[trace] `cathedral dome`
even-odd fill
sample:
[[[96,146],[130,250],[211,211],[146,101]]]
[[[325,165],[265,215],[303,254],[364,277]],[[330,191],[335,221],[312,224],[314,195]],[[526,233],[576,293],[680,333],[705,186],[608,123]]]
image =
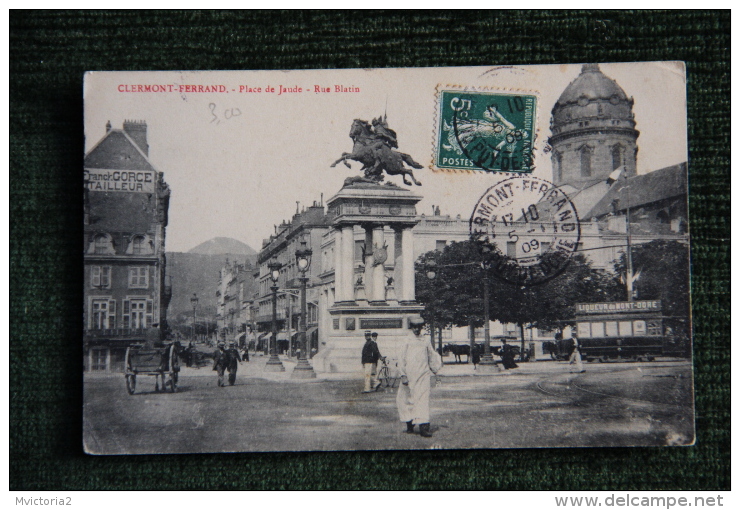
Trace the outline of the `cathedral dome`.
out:
[[[565,89],[552,109],[550,144],[552,148],[553,172],[553,181],[556,185],[571,184],[580,187],[596,181],[605,181],[613,171],[621,167],[627,176],[635,175],[637,150],[636,141],[640,133],[635,128],[634,114],[632,110],[634,102],[616,82],[602,73],[598,64],[584,64],[580,74]]]
[[[573,82],[568,85],[554,106],[552,112],[552,120],[553,134],[557,135],[565,125],[583,120],[609,120],[608,125],[634,128],[633,115],[632,111],[633,101],[616,82],[603,74],[599,68],[598,64],[584,64],[581,73]],[[624,121],[616,124],[611,120]]]
[[[572,82],[565,89],[558,100],[558,104],[578,102],[582,96],[590,100],[597,99],[610,99],[615,96],[620,100],[627,101],[628,99],[622,88],[613,80],[604,75],[600,70],[598,64],[587,64],[583,65],[581,74]]]

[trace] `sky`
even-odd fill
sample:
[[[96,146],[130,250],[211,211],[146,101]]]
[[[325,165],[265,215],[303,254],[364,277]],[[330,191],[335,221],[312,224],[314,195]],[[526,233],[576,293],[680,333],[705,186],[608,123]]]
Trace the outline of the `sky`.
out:
[[[435,171],[432,166],[436,135],[437,89],[451,86],[487,88],[493,91],[534,93],[538,98],[535,176],[552,180],[550,157],[541,152],[550,133],[549,126],[552,107],[566,86],[578,76],[582,65],[575,65],[291,71],[129,72],[88,72],[84,89],[86,153],[104,136],[107,121],[120,130],[124,120],[146,120],[148,127],[149,159],[172,189],[165,250],[183,252],[217,236],[236,238],[258,251],[275,226],[295,214],[297,201],[302,207],[337,194],[345,178],[358,175],[361,164],[329,166],[344,153],[353,150],[349,132],[353,119],[369,120],[385,113],[389,127],[397,132],[400,151],[408,154],[425,167],[413,173],[422,184],[412,190],[423,197],[416,210],[430,215],[435,204],[443,214],[470,216],[476,202],[486,189],[508,175],[468,172]],[[603,73],[616,81],[634,101],[633,113],[639,130],[637,171],[642,174],[687,160],[685,67],[680,62],[599,64]],[[400,176],[390,176],[385,179],[402,185]],[[280,87],[288,89],[302,88],[301,92],[280,92]],[[336,86],[349,91],[337,93]]]

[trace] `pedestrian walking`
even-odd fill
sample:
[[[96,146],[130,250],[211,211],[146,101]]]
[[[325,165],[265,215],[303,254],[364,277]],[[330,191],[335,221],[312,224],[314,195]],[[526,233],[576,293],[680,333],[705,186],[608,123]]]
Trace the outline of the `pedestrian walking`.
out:
[[[242,359],[236,346],[236,342],[230,342],[228,350],[226,352],[227,357],[227,361],[228,379],[229,385],[233,386],[235,383],[238,366],[238,363],[242,361]]]
[[[223,341],[218,341],[217,348],[213,355],[214,361],[213,370],[217,371],[218,377],[217,383],[219,387],[224,387],[224,372],[228,365],[228,357],[227,353],[225,349],[225,345]]]
[[[474,366],[474,370],[477,370],[477,366],[480,362],[481,358],[480,352],[481,352],[480,346],[476,345],[474,347],[473,345],[472,356],[472,361]]]
[[[572,336],[573,348],[569,360],[569,365],[573,365],[575,362],[575,370],[570,370],[571,373],[581,373],[585,372],[582,362],[582,358],[580,350],[580,344],[579,344],[576,332],[573,332]]]
[[[377,363],[381,356],[377,344],[373,338],[373,334],[369,330],[365,332],[365,344],[362,349],[361,360],[364,371],[364,388],[363,393],[368,393],[377,390],[380,384],[377,380]],[[377,338],[377,333],[375,333],[375,338]]]
[[[433,437],[430,428],[430,417],[429,402],[431,390],[431,376],[439,371],[442,367],[442,362],[439,355],[421,334],[424,323],[423,319],[419,317],[409,319],[409,325],[414,335],[402,346],[398,365],[402,383],[398,391],[396,400],[400,421],[405,422],[407,426],[406,433],[413,433],[415,424],[419,425],[420,435],[424,437]]]

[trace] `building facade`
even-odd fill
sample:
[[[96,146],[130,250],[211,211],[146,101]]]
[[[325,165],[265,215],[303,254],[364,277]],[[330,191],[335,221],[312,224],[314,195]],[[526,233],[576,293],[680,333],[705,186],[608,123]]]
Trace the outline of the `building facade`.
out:
[[[161,172],[157,171],[148,159],[147,124],[140,121],[124,121],[122,129],[112,129],[110,122],[106,125],[106,135],[85,155],[84,166],[84,329],[83,336],[85,369],[91,371],[122,371],[126,346],[141,343],[155,344],[162,341],[167,330],[166,312],[171,296],[171,287],[166,284],[165,240],[170,192]]]
[[[273,283],[268,265],[273,261],[281,264],[280,274],[277,284],[278,288],[277,303],[277,320],[279,347],[281,351],[294,351],[296,347],[294,340],[299,327],[300,313],[300,283],[298,279],[301,275],[296,262],[296,251],[301,249],[301,242],[306,241],[306,247],[313,251],[311,263],[306,273],[309,279],[307,294],[307,333],[313,349],[318,349],[317,332],[319,319],[317,282],[323,261],[318,248],[324,235],[329,229],[329,221],[322,203],[315,202],[309,207],[295,213],[291,220],[275,227],[275,233],[263,242],[262,248],[258,256],[258,268],[254,273],[256,288],[252,306],[246,305],[252,309],[252,319],[256,328],[257,349],[268,349],[267,342],[270,337],[272,325],[272,289]]]
[[[217,303],[217,320],[219,331],[219,338],[226,341],[244,342],[249,329],[253,327],[250,306],[253,300],[255,286],[253,278],[254,268],[249,261],[242,263],[236,261],[232,262],[226,259],[225,264],[219,272],[219,280],[216,293]]]

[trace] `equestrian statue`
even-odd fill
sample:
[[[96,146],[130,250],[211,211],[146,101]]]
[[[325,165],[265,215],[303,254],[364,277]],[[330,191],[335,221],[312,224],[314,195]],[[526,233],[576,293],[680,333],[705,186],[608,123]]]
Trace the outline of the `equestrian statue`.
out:
[[[411,169],[405,167],[404,163],[413,168],[419,169],[424,167],[415,161],[410,155],[393,150],[398,148],[397,135],[392,129],[388,128],[387,115],[372,120],[372,125],[366,121],[359,119],[354,119],[349,135],[355,144],[351,153],[343,153],[341,157],[330,166],[334,167],[342,161],[348,168],[352,168],[347,160],[353,160],[364,164],[360,170],[364,172],[364,177],[348,178],[346,183],[353,182],[381,183],[384,179],[383,171],[389,175],[402,175],[404,184],[411,185],[406,176],[410,177],[414,184],[421,185],[414,177]]]

